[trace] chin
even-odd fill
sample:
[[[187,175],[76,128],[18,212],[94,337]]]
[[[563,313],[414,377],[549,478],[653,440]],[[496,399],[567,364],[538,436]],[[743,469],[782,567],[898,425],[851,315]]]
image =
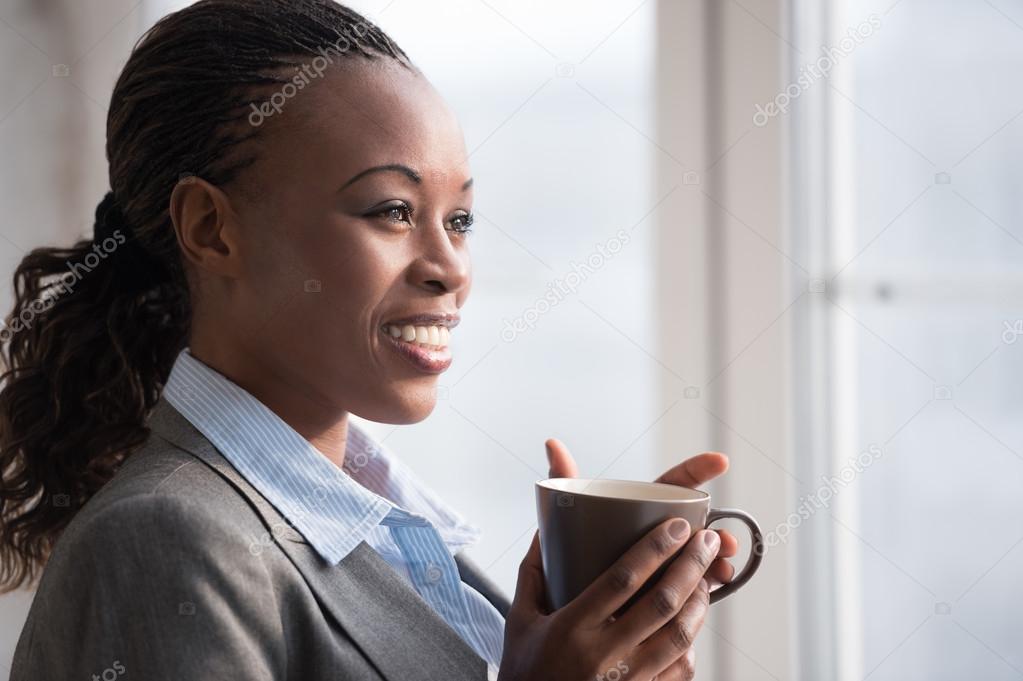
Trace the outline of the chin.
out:
[[[401,391],[382,396],[372,405],[358,411],[352,411],[359,417],[375,422],[396,425],[407,425],[420,422],[427,418],[433,411],[437,403],[437,387],[435,382],[428,386],[403,386]]]

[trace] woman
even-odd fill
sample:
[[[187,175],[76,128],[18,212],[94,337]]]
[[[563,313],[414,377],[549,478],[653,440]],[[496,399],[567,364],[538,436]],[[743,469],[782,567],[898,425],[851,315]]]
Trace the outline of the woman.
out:
[[[93,238],[68,249],[38,248],[18,266],[0,405],[1,584],[10,589],[42,578],[14,657],[13,679],[381,679],[582,679],[627,672],[632,679],[692,677],[692,643],[706,612],[708,583],[730,580],[734,537],[690,530],[683,520],[659,526],[575,601],[554,613],[545,609],[537,538],[524,559],[512,604],[461,553],[476,533],[347,418],[349,414],[394,424],[422,421],[434,408],[437,377],[452,361],[448,343],[472,281],[467,241],[472,223],[472,183],[459,124],[430,84],[393,41],[355,12],[334,3],[311,0],[205,0],[163,19],[137,44],[114,89],[109,112],[107,149],[112,190],[98,206]],[[667,472],[662,481],[695,486],[725,471],[725,457],[705,453]],[[659,583],[617,620],[611,616],[652,572],[685,545]],[[553,439],[547,445],[552,475],[576,475],[570,454]]]

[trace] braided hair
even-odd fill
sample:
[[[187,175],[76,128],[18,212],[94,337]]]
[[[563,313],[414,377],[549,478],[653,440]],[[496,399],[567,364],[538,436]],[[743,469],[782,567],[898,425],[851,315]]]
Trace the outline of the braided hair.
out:
[[[216,186],[227,184],[258,157],[250,140],[259,135],[278,98],[314,66],[342,59],[393,60],[413,70],[409,57],[380,29],[358,13],[330,0],[202,0],[157,22],[135,46],[113,89],[107,121],[107,154],[111,190],[97,207],[94,237],[67,248],[39,247],[25,256],[14,273],[15,306],[0,331],[0,356],[4,365],[0,381],[0,592],[35,582],[63,528],[92,495],[112,477],[126,457],[150,436],[144,422],[158,399],[176,356],[188,340],[191,312],[188,284],[168,208],[172,188],[197,176]]]

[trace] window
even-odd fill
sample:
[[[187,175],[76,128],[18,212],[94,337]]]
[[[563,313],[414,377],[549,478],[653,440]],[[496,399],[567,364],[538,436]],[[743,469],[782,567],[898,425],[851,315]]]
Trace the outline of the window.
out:
[[[800,320],[798,345],[805,357],[824,356],[822,363],[799,362],[796,376],[806,390],[825,385],[820,401],[803,394],[802,413],[813,416],[803,428],[799,457],[817,461],[805,467],[836,474],[850,458],[876,447],[879,453],[842,488],[803,560],[826,569],[830,577],[803,594],[802,669],[826,670],[828,662],[814,656],[820,630],[827,630],[835,648],[835,670],[841,679],[1011,679],[1023,675],[1023,650],[1020,646],[1023,556],[1023,425],[1019,416],[1023,393],[1015,378],[1023,368],[1023,306],[1019,305],[1023,257],[1023,200],[1018,189],[1023,178],[1023,90],[1015,85],[1023,62],[1023,10],[1015,3],[903,0],[892,3],[836,3],[825,17],[808,3],[792,2],[792,22],[798,41],[790,74],[871,17],[878,28],[854,47],[800,107],[792,120],[794,243],[821,274],[824,300]]]

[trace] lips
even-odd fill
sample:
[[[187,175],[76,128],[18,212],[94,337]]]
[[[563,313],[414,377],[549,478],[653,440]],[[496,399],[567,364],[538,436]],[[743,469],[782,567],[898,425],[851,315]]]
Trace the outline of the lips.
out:
[[[381,326],[380,331],[389,346],[416,369],[426,374],[438,374],[446,370],[450,365],[452,360],[449,347],[451,331],[459,322],[457,315],[439,314],[421,314],[389,321]]]

